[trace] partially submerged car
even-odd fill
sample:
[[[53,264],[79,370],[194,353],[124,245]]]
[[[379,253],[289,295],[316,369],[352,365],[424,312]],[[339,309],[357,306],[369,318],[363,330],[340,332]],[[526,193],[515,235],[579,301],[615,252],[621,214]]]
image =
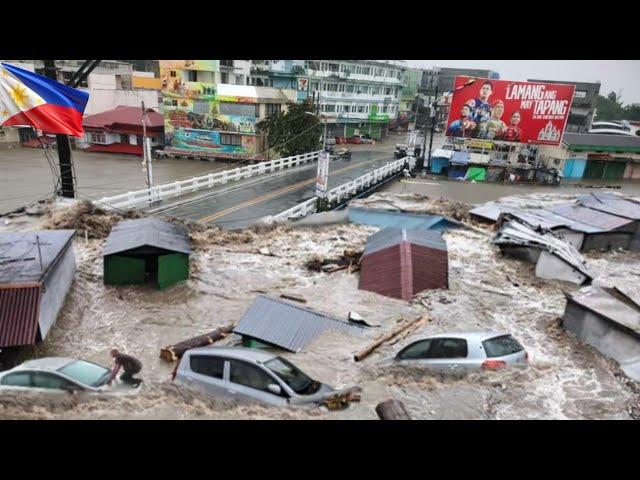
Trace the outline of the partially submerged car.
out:
[[[111,371],[107,368],[85,360],[61,357],[46,357],[27,361],[7,371],[0,373],[0,392],[11,390],[23,391],[27,390],[51,393],[101,392],[111,388],[107,384]]]
[[[332,387],[311,378],[286,359],[266,351],[248,348],[207,346],[188,350],[184,353],[174,374],[174,381],[179,384],[200,390],[213,395],[230,398],[243,402],[257,402],[277,406],[314,406],[324,404],[342,394],[347,395],[347,391],[336,391]]]
[[[498,369],[510,366],[526,366],[528,362],[528,354],[523,346],[513,337],[509,333],[491,332],[469,332],[467,333],[448,333],[431,336],[414,342],[403,348],[394,358],[392,362],[399,364],[421,365],[433,370],[453,373],[484,369]]]
[[[399,158],[403,158],[407,156],[408,156],[408,146],[404,144],[396,144],[394,150],[394,158],[398,159]]]

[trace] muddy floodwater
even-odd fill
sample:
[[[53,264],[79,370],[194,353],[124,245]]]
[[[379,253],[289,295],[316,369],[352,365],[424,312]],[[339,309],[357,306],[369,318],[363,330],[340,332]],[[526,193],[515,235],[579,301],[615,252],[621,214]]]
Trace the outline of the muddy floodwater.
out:
[[[8,393],[0,395],[0,419],[123,419],[376,419],[375,405],[391,397],[403,402],[414,419],[628,419],[638,400],[637,386],[622,375],[616,364],[563,330],[559,321],[565,306],[564,292],[576,291],[578,286],[535,278],[532,265],[503,257],[491,243],[492,230],[475,223],[470,230],[452,230],[444,234],[449,250],[449,290],[424,291],[408,303],[357,289],[359,273],[320,273],[307,270],[305,263],[312,258],[338,257],[346,250],[359,250],[376,228],[346,224],[308,228],[281,226],[235,232],[198,228],[192,231],[191,279],[162,291],[149,286],[116,287],[103,285],[101,252],[105,238],[85,238],[80,232],[74,241],[77,264],[76,277],[59,318],[44,343],[26,351],[27,356],[73,356],[108,365],[110,348],[115,347],[139,357],[143,363],[143,385],[136,391],[116,394],[52,396]],[[342,411],[331,412],[320,409],[291,409],[235,404],[178,387],[169,380],[173,366],[159,358],[160,348],[238,320],[260,292],[275,296],[286,293],[304,297],[309,307],[346,319],[349,311],[356,311],[369,322],[382,325],[361,337],[340,333],[326,333],[299,353],[278,351],[312,377],[336,387],[361,386],[363,400]],[[481,372],[459,377],[445,377],[428,373],[425,369],[388,366],[384,361],[412,341],[430,334],[483,329],[500,330],[513,334],[528,350],[531,363],[527,369]],[[630,295],[640,296],[640,252],[617,251],[585,254],[596,285],[622,285]],[[381,347],[360,363],[353,362],[353,354],[403,319],[415,318],[426,314],[430,320],[413,334]],[[0,218],[0,230],[36,229],[47,219],[47,212],[43,216]],[[415,196],[395,196],[396,201],[418,212],[427,204]],[[238,346],[239,337],[233,334],[218,343]]]

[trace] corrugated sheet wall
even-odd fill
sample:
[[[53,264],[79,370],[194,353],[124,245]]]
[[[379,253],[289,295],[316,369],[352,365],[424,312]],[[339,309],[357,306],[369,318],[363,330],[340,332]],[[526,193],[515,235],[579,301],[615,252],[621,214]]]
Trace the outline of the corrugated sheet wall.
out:
[[[359,289],[375,292],[387,296],[397,298],[402,298],[401,279],[400,249],[398,244],[391,247],[385,248],[364,256],[362,260],[359,284]]]
[[[413,244],[411,249],[413,264],[413,294],[420,292],[427,289],[448,289],[448,254],[446,250],[434,249]]]
[[[27,345],[35,343],[38,327],[38,323],[41,289],[40,284],[26,284],[24,285],[15,285],[11,287],[0,287],[0,347]]]

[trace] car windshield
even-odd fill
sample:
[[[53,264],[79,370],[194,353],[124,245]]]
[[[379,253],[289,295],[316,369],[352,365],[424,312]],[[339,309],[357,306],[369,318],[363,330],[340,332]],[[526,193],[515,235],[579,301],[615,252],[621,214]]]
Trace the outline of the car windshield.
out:
[[[104,367],[82,360],[76,360],[66,365],[57,371],[85,385],[96,387],[100,386],[106,382],[110,373],[110,370]]]
[[[313,380],[292,364],[283,358],[279,357],[275,358],[263,364],[275,374],[291,388],[295,393],[302,395],[309,395],[315,393],[320,389],[320,383]]]

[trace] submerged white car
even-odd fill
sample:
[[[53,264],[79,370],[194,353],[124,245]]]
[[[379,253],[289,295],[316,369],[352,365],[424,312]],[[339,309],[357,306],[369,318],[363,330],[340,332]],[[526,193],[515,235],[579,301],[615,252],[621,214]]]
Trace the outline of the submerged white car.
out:
[[[463,333],[450,333],[435,335],[413,342],[402,349],[393,360],[394,364],[421,365],[433,370],[452,373],[483,369],[497,369],[509,366],[526,366],[528,362],[528,354],[523,346],[508,333],[492,332],[467,332]]]
[[[100,392],[112,389],[107,383],[111,371],[107,368],[88,361],[70,358],[58,357],[47,357],[28,361],[14,368],[0,373],[0,393],[8,390],[25,391],[39,391],[49,393],[72,392]]]

